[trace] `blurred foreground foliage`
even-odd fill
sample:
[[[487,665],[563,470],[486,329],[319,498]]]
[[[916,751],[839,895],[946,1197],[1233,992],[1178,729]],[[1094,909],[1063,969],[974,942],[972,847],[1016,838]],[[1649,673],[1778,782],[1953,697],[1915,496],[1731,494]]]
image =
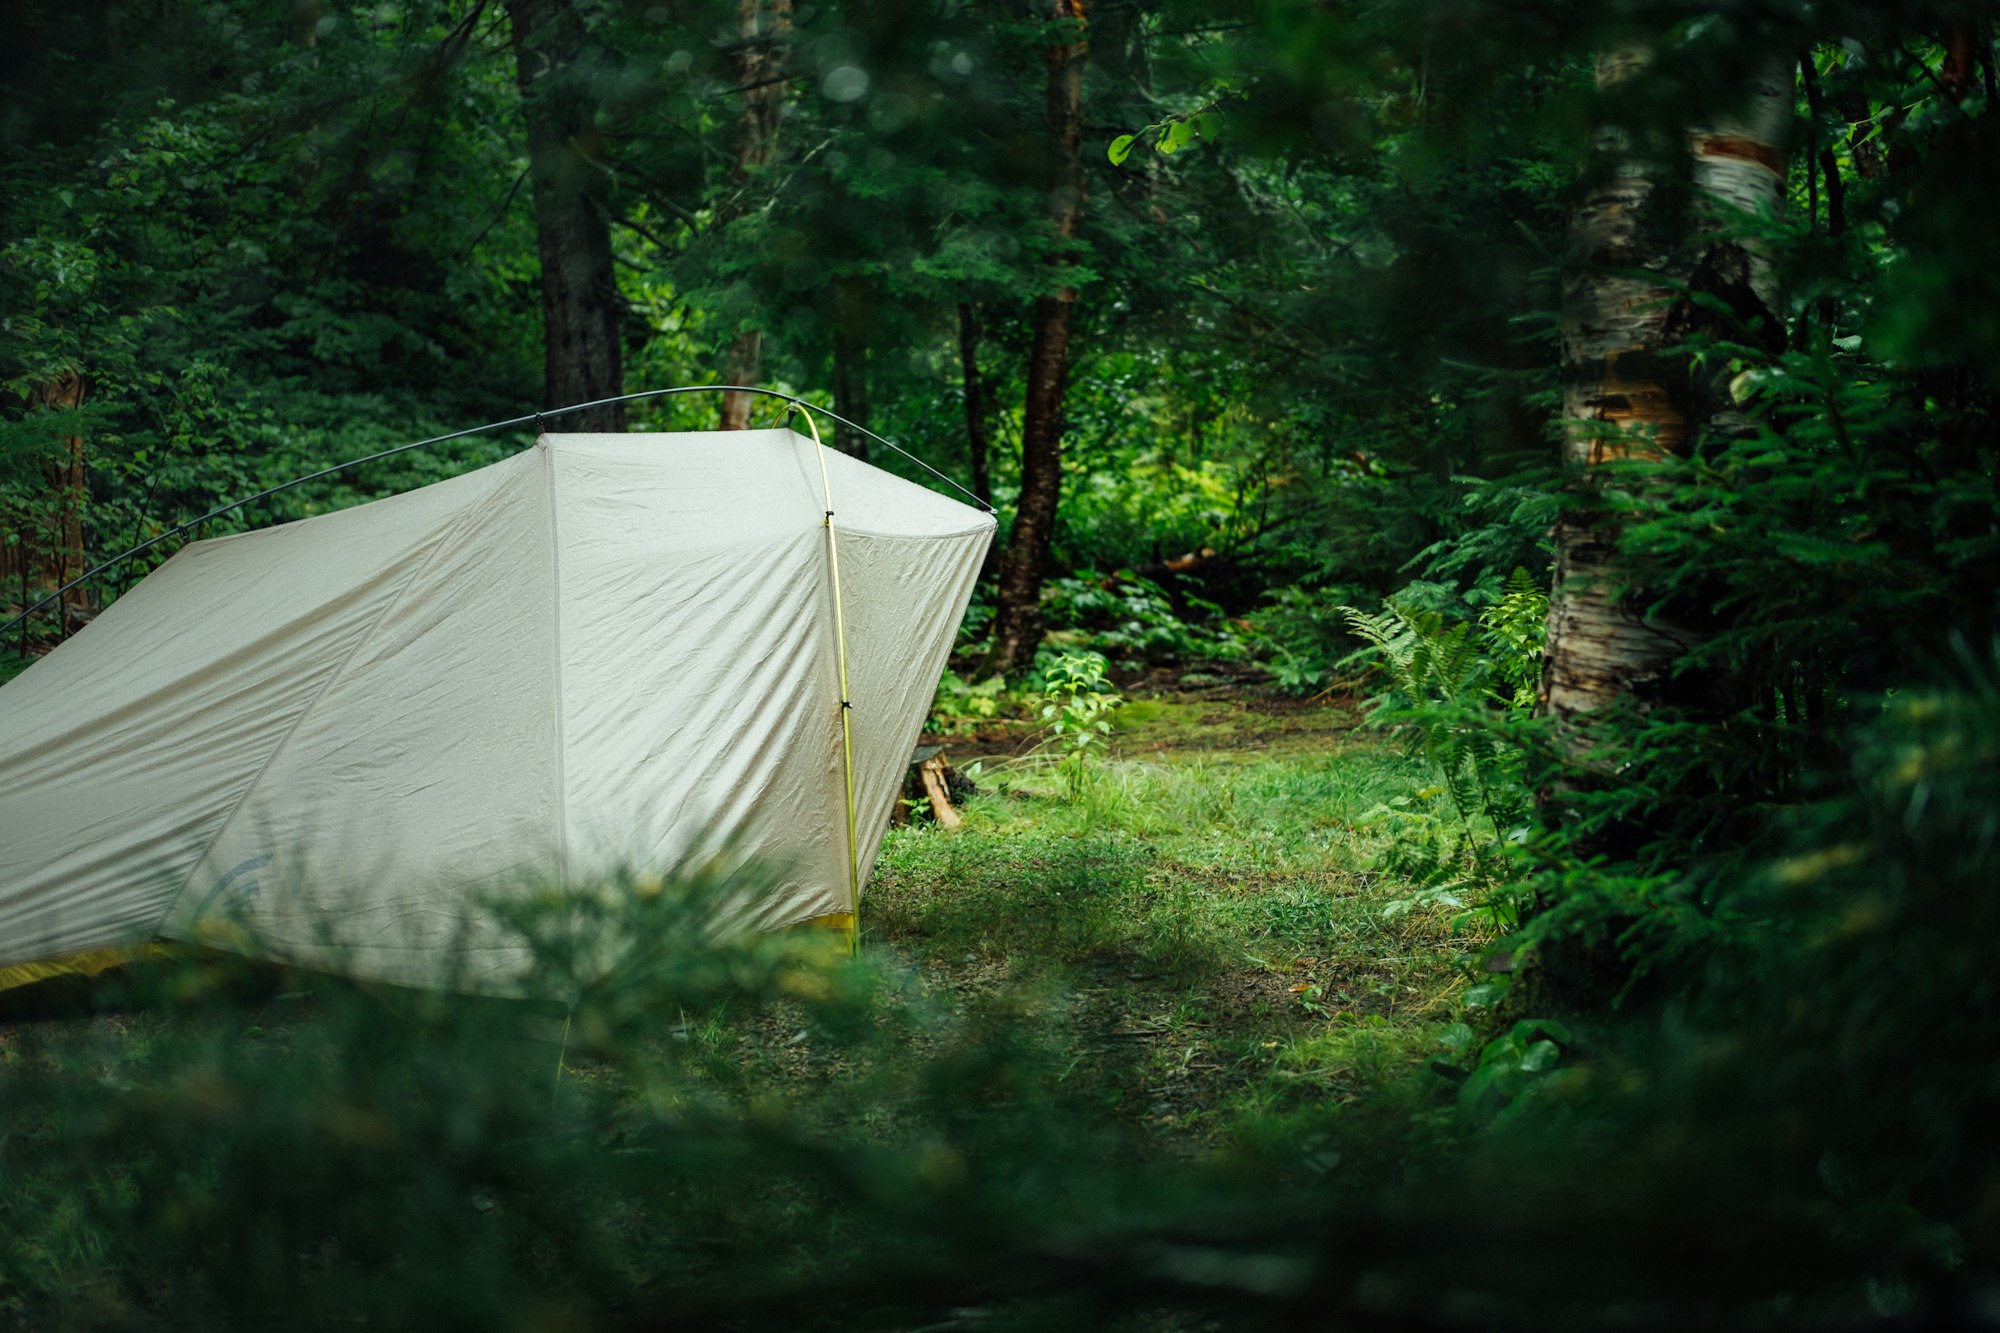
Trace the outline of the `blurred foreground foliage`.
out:
[[[1406,1124],[1324,1108],[1281,1136],[1192,1157],[1150,1139],[1060,1076],[1078,1054],[1056,1040],[1026,988],[944,999],[884,952],[852,959],[822,936],[707,939],[708,905],[743,881],[639,882],[516,921],[537,956],[533,986],[575,998],[574,1007],[249,973],[216,956],[130,975],[131,997],[168,1005],[121,1018],[14,1024],[0,1049],[0,1307],[31,1328],[306,1327],[1165,1328],[1357,1323],[1417,1328],[1816,1327],[1979,1322],[2000,1282],[2000,1161],[1989,1129],[2000,1090],[1988,941],[1999,927],[1989,873],[2000,819],[2000,656],[1966,651],[1937,686],[1897,696],[1860,736],[1855,774],[1798,816],[1789,849],[1745,871],[1733,925],[1706,981],[1643,1019],[1530,1024],[1405,1076],[1429,1085]]]

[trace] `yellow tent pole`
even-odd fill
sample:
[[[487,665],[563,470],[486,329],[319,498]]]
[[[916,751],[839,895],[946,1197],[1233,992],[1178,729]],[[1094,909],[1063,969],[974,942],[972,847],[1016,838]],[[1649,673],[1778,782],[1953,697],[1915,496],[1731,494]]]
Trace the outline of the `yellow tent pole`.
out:
[[[849,692],[848,663],[834,509],[825,458],[825,446],[810,409],[801,401],[792,405],[806,420],[816,447],[816,457],[822,477],[825,505],[824,518],[831,575],[835,621],[846,812],[846,828],[850,890],[847,930],[850,951],[856,946],[858,934],[859,865],[857,821],[851,722],[852,703]]]

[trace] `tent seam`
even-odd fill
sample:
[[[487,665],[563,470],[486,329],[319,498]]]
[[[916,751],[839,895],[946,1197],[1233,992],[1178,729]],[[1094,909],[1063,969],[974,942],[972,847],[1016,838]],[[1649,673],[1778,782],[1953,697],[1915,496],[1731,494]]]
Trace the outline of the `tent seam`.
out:
[[[986,521],[964,529],[945,532],[917,534],[892,532],[845,524],[840,529],[847,535],[883,539],[927,542],[952,540],[970,537],[994,530],[998,525],[987,515]]]
[[[567,757],[564,718],[566,696],[563,683],[563,596],[560,562],[560,534],[554,450],[547,443],[548,435],[538,437],[537,446],[544,454],[551,584],[553,725],[555,746],[556,823],[556,871],[558,891],[566,895],[570,887]]]
[[[481,501],[497,491],[498,483],[480,496],[470,499],[448,526],[441,531],[431,550],[404,580],[298,714],[240,794],[217,829],[191,863],[182,884],[167,904],[154,933],[164,929],[191,885],[195,874],[213,851],[298,730],[345,673],[353,658],[375,637],[383,623],[471,517]]]

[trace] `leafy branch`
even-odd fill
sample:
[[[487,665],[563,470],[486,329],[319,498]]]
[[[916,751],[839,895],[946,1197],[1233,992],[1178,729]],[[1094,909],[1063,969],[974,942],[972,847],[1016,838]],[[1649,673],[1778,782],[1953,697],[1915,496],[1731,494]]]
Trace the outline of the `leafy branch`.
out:
[[[1198,138],[1214,142],[1218,136],[1221,125],[1220,109],[1229,98],[1226,93],[1187,113],[1165,117],[1134,132],[1113,138],[1106,154],[1113,165],[1122,165],[1136,146],[1150,136],[1158,153],[1168,156],[1185,148]]]

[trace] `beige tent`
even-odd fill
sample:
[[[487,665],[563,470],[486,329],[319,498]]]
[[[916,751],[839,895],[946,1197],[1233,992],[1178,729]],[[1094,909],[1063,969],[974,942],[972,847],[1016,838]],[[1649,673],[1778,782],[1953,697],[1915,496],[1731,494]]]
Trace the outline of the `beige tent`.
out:
[[[598,884],[619,870],[651,874],[718,839],[779,869],[777,889],[733,906],[728,926],[767,930],[815,920],[850,923],[995,522],[987,515],[782,430],[682,434],[548,435],[512,459],[392,499],[183,549],[71,640],[0,690],[0,968],[164,940],[203,940],[212,921],[241,922],[258,952],[389,981],[505,988],[526,962],[518,943],[484,922],[484,906],[509,894]],[[852,827],[841,702],[843,638],[851,722]]]

